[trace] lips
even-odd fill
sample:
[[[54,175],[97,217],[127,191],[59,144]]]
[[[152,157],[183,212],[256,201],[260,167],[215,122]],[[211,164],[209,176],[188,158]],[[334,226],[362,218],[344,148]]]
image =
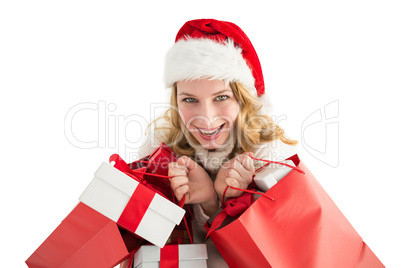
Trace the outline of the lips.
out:
[[[222,125],[216,128],[212,129],[202,129],[197,127],[198,130],[200,135],[203,139],[208,140],[216,139],[220,136],[221,132],[222,129],[225,124],[222,124]]]
[[[216,134],[223,128],[224,124],[222,124],[222,125],[216,128],[211,130],[207,129],[203,129],[199,128],[197,129],[199,130],[201,134],[208,136],[212,136],[212,135]]]

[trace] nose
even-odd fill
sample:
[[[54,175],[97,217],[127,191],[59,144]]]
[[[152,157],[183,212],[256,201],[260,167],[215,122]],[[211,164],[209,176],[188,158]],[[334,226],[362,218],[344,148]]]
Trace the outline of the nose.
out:
[[[200,108],[198,115],[201,120],[204,121],[203,124],[206,127],[212,126],[214,121],[217,116],[217,111],[216,107],[214,107],[213,103],[203,102],[205,103],[201,103]]]

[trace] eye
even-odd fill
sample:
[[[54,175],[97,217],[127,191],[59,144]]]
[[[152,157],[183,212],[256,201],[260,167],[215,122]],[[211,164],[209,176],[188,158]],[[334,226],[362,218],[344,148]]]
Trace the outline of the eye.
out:
[[[226,95],[219,95],[221,96],[217,96],[216,99],[216,100],[221,101],[223,101],[227,99],[228,98],[230,98]]]
[[[189,103],[197,102],[196,101],[196,99],[194,98],[186,98],[182,100]]]

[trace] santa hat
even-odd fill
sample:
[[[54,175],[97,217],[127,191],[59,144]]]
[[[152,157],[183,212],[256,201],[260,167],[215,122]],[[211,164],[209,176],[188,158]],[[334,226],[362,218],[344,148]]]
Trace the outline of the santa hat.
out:
[[[256,51],[245,33],[236,25],[230,22],[220,21],[212,19],[200,19],[188,21],[184,24],[177,34],[175,43],[167,53],[165,62],[164,79],[165,86],[168,88],[172,87],[174,83],[183,80],[192,80],[205,78],[213,80],[220,80],[226,82],[240,82],[249,89],[255,99],[263,103],[265,113],[269,112],[272,106],[269,100],[265,96],[265,86],[261,66]]]

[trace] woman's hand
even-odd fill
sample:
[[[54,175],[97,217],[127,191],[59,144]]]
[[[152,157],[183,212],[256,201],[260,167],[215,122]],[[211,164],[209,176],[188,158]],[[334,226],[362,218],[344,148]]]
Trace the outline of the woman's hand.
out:
[[[204,211],[208,216],[212,215],[218,208],[218,200],[213,183],[208,174],[203,168],[190,158],[185,156],[179,158],[177,162],[171,162],[169,165],[169,169],[168,176],[171,176],[170,183],[176,198],[180,201],[184,195],[185,197],[185,204],[200,204]]]
[[[252,159],[253,153],[249,152],[241,154],[223,164],[218,173],[214,185],[216,192],[218,195],[220,200],[222,201],[223,192],[224,192],[227,186],[229,186],[243,189],[247,189],[249,185],[252,181],[255,170]],[[225,199],[231,197],[239,197],[242,193],[241,191],[230,188],[228,188],[225,195]]]

